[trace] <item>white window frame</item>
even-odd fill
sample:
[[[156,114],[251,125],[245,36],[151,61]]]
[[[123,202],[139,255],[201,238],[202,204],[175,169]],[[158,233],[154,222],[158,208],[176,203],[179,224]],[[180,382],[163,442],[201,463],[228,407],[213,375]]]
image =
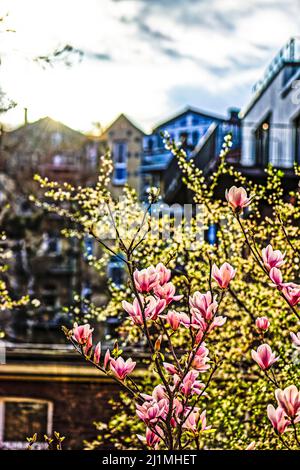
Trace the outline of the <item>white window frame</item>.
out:
[[[0,446],[9,449],[25,449],[28,447],[28,443],[26,440],[22,441],[4,441],[5,421],[5,403],[10,402],[21,402],[36,403],[47,404],[48,407],[47,412],[47,436],[51,436],[53,428],[53,409],[54,407],[52,402],[47,400],[34,398],[20,397],[0,397]],[[46,449],[49,445],[45,442],[41,441],[37,441],[33,446],[33,448],[40,449]],[[23,438],[29,437],[33,437],[31,436],[26,436]],[[36,438],[41,438],[41,435]]]
[[[113,143],[113,154],[114,168],[113,179],[113,183],[117,185],[121,185],[126,183],[128,179],[127,170],[128,150],[128,145],[127,141],[118,141]],[[123,162],[118,162],[117,159],[117,155],[118,147],[121,143],[122,144],[126,147],[125,152],[125,157]],[[126,171],[126,177],[124,178],[118,179],[117,176],[117,170],[119,169],[125,169]]]

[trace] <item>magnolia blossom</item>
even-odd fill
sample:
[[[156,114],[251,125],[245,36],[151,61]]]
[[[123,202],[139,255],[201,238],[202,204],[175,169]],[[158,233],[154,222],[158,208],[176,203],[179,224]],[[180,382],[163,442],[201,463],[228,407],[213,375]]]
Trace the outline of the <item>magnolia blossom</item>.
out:
[[[198,290],[189,298],[189,302],[192,312],[199,312],[205,320],[210,321],[216,312],[218,308],[218,304],[216,298],[212,298],[211,292],[209,291],[205,294],[201,294]]]
[[[143,317],[141,308],[141,304],[144,308],[145,320],[149,319],[156,320],[159,314],[163,311],[166,306],[166,301],[163,299],[157,299],[153,296],[149,296],[144,299],[141,295],[139,301],[136,297],[132,304],[124,300],[122,301],[122,305],[124,309],[129,315],[134,324],[139,325],[143,325]]]
[[[131,373],[134,369],[136,365],[136,362],[132,361],[131,357],[125,361],[122,357],[118,357],[116,360],[112,358],[110,360],[110,368],[114,375],[121,380],[124,380],[127,375]]]
[[[252,359],[257,363],[262,370],[268,370],[273,364],[279,360],[279,355],[277,358],[274,352],[273,354],[271,347],[267,344],[263,344],[258,347],[257,351],[253,350],[251,352]]]
[[[73,338],[77,343],[81,345],[85,345],[91,340],[92,334],[94,330],[95,329],[91,328],[89,324],[79,325],[79,327],[77,323],[74,323],[73,332]]]
[[[141,393],[141,396],[147,401],[156,401],[156,402],[162,399],[167,398],[167,395],[165,387],[162,385],[160,384],[155,387],[154,387],[153,391],[151,395],[147,394]]]
[[[206,347],[204,341],[197,350],[192,362],[192,368],[200,372],[204,372],[210,368],[210,365],[206,363],[209,362],[210,358],[208,357],[209,351]],[[193,354],[194,353],[191,353],[191,358]]]
[[[273,405],[269,404],[267,408],[267,413],[268,417],[271,422],[273,427],[277,433],[282,434],[283,434],[290,423],[286,418],[284,411],[280,406],[275,409]]]
[[[136,288],[139,292],[150,292],[159,282],[159,275],[156,269],[152,266],[148,267],[148,268],[140,270],[141,271],[137,270],[136,269],[133,275]]]
[[[285,388],[284,390],[278,389],[275,392],[275,396],[279,406],[283,409],[287,416],[294,420],[296,418],[300,418],[300,392],[294,384]]]
[[[275,267],[275,268],[279,268],[280,267],[285,263],[284,259],[285,255],[285,252],[284,254],[279,250],[273,250],[272,246],[269,244],[266,248],[262,249],[262,256],[265,267],[269,270]]]
[[[136,404],[136,412],[139,418],[147,424],[156,423],[160,417],[164,415],[168,407],[168,402],[166,399],[162,399],[158,401],[145,401],[142,405]]]
[[[259,317],[258,319],[257,317],[255,324],[258,330],[263,331],[267,331],[269,329],[270,323],[269,319],[266,317]]]
[[[300,348],[300,331],[297,333],[290,332],[290,335],[294,345],[298,348]]]
[[[107,349],[106,353],[105,353],[103,365],[105,370],[107,369],[108,365],[109,364],[111,360],[110,351],[111,350]]]
[[[158,274],[159,282],[160,285],[164,285],[165,284],[170,280],[171,276],[171,270],[165,267],[163,263],[158,263],[155,269]]]
[[[284,285],[282,291],[285,297],[292,306],[294,306],[300,303],[300,286],[294,283],[286,283],[288,284]]]
[[[280,289],[283,287],[283,278],[280,269],[274,267],[270,269],[269,276],[274,286]]]
[[[162,431],[160,429],[156,429],[156,432],[152,431],[151,429],[147,427],[145,436],[137,435],[137,436],[142,442],[146,443],[148,447],[154,448],[156,449],[158,448],[158,444],[160,441],[159,433]]]
[[[185,396],[189,396],[190,395],[195,394],[199,395],[204,387],[204,384],[197,380],[198,376],[199,376],[199,372],[195,370],[190,370],[184,377],[180,386],[180,389]],[[174,383],[176,387],[177,383],[182,379],[179,376],[175,375],[174,378]]]
[[[176,331],[179,327],[181,323],[181,314],[173,310],[170,310],[166,316],[165,319],[166,317],[167,322],[174,331]]]
[[[99,364],[101,355],[101,342],[98,342],[94,350],[94,355],[93,360],[95,364]]]
[[[206,411],[205,409],[200,415],[198,407],[197,409],[196,407],[192,412],[188,407],[187,412],[187,416],[184,422],[183,427],[183,428],[193,432],[200,432],[205,431],[211,429],[211,426],[207,426]]]
[[[176,289],[173,283],[169,282],[161,286],[162,285],[157,285],[155,286],[154,291],[155,295],[161,299],[164,299],[168,305],[173,301],[178,301],[182,299],[183,295],[175,295]]]
[[[216,298],[212,298],[212,294],[208,291],[205,295],[197,291],[190,297],[189,301],[191,314],[191,318],[182,317],[182,323],[187,327],[191,327],[199,329],[203,332],[206,331],[210,331],[214,328],[218,326],[222,326],[226,322],[226,318],[221,316],[215,316],[218,308],[218,304]],[[201,341],[201,336],[200,339],[198,338],[197,342]]]
[[[226,189],[225,193],[225,197],[234,212],[241,212],[242,209],[248,206],[251,202],[252,198],[248,198],[246,190],[242,187],[237,188],[236,186],[232,186],[229,190]]]
[[[228,287],[230,282],[234,277],[236,273],[236,271],[229,263],[225,262],[220,268],[220,269],[214,264],[212,268],[212,275],[213,279],[217,282],[220,288],[224,289]]]
[[[172,364],[170,363],[164,362],[163,365],[166,371],[167,372],[172,375],[177,374],[178,372],[177,368]]]

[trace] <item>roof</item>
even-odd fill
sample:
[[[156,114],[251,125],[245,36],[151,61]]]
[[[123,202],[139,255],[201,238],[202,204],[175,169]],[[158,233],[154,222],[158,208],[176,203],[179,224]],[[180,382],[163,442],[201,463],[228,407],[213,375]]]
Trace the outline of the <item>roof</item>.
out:
[[[121,119],[124,119],[133,127],[139,132],[144,135],[145,135],[145,133],[138,125],[134,123],[134,121],[125,114],[123,113],[122,113],[116,117],[104,130],[101,135],[103,135],[107,133],[115,123]]]
[[[176,120],[189,113],[192,113],[202,117],[209,118],[215,121],[224,121],[227,119],[218,115],[189,106],[186,106],[183,110],[167,119],[161,122],[154,127],[152,132],[156,131],[163,126],[172,122]]]
[[[41,118],[36,121],[32,122],[28,122],[27,124],[24,124],[13,130],[6,132],[9,134],[14,134],[21,133],[26,130],[26,131],[31,130],[38,127],[44,128],[46,130],[54,130],[52,131],[58,130],[63,131],[61,130],[71,133],[75,133],[80,135],[83,137],[87,137],[81,132],[76,130],[69,127],[63,123],[60,122],[55,120],[48,116]]]
[[[269,87],[278,75],[283,69],[284,67],[289,66],[294,66],[299,68],[300,71],[300,60],[298,63],[292,62],[283,62],[281,65],[272,76],[269,81],[264,84],[259,90],[255,92],[247,106],[240,112],[240,118],[243,120],[252,109],[258,100],[262,97],[264,93]],[[297,78],[293,77],[293,81]]]
[[[290,66],[300,68],[300,36],[292,38],[284,45],[273,59],[267,68],[262,79],[261,79],[254,85],[253,90],[254,93],[250,101],[250,102],[240,114],[241,117],[243,118],[248,114],[255,104],[269,87],[277,76],[285,67]]]

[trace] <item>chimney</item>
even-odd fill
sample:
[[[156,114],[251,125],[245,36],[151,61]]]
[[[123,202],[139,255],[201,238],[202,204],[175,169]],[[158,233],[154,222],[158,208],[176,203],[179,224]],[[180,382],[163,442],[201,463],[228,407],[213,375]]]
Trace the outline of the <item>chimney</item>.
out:
[[[24,109],[24,125],[26,126],[28,123],[28,109],[26,106]]]
[[[240,121],[239,115],[240,111],[240,109],[238,108],[229,108],[228,111],[229,118],[227,119],[231,122],[236,122]]]

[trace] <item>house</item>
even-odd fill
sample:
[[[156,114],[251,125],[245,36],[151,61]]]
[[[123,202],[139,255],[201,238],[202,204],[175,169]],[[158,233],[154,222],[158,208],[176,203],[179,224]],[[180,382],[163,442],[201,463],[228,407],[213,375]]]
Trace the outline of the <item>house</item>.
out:
[[[300,164],[300,95],[299,91],[300,85],[300,38],[292,38],[277,54],[267,69],[263,78],[256,83],[253,90],[253,97],[241,114],[242,120],[242,147],[241,166],[247,174],[259,177],[265,167],[270,163],[275,167],[284,169],[288,187],[292,184],[292,176],[294,163]]]
[[[20,295],[29,293],[32,298],[39,298],[41,305],[37,310],[27,307],[19,310],[12,315],[2,315],[1,323],[11,341],[38,342],[56,342],[61,340],[59,325],[65,321],[63,307],[73,304],[74,291],[88,293],[95,285],[97,292],[101,287],[101,283],[89,266],[84,253],[88,248],[89,240],[84,240],[82,244],[75,238],[66,238],[61,235],[61,229],[66,225],[57,214],[46,213],[29,201],[30,193],[42,198],[38,184],[32,180],[36,173],[51,180],[61,182],[66,181],[75,185],[93,185],[97,180],[99,160],[98,141],[68,127],[48,117],[32,123],[25,122],[21,127],[9,132],[3,132],[1,136],[0,159],[0,201],[10,204],[10,210],[5,213],[2,228],[7,234],[7,247],[13,254],[8,263],[10,265],[9,288]]]
[[[196,147],[207,131],[212,124],[222,122],[222,118],[213,115],[191,107],[187,107],[182,111],[160,123],[153,129],[151,134],[144,137],[143,148],[143,157],[141,169],[142,177],[142,199],[147,199],[147,192],[151,186],[159,187],[162,195],[169,189],[164,187],[164,175],[172,158],[171,153],[165,149],[163,138],[164,133],[168,133],[173,141],[180,142],[189,155]]]
[[[110,188],[113,197],[117,198],[122,194],[122,190],[126,184],[137,191],[138,195],[140,192],[140,169],[143,137],[144,135],[143,131],[124,114],[120,114],[105,130],[100,137],[100,146],[102,155],[107,150],[111,151],[113,163],[113,171]]]
[[[238,110],[234,108],[230,109],[228,118],[224,118],[210,114],[191,108],[187,108],[184,112],[178,115],[155,128],[153,134],[145,139],[144,159],[142,169],[145,183],[144,187],[145,195],[148,187],[152,185],[160,187],[163,200],[168,204],[178,203],[181,204],[191,202],[192,197],[182,181],[182,175],[178,165],[176,157],[164,148],[162,133],[167,132],[171,138],[180,144],[187,154],[187,158],[193,158],[197,166],[203,170],[210,167],[212,162],[216,160],[222,147],[224,136],[229,133],[232,133],[233,146],[231,150],[231,154],[235,159],[239,153],[240,145],[240,121],[238,117]],[[152,151],[149,150],[149,141]]]

